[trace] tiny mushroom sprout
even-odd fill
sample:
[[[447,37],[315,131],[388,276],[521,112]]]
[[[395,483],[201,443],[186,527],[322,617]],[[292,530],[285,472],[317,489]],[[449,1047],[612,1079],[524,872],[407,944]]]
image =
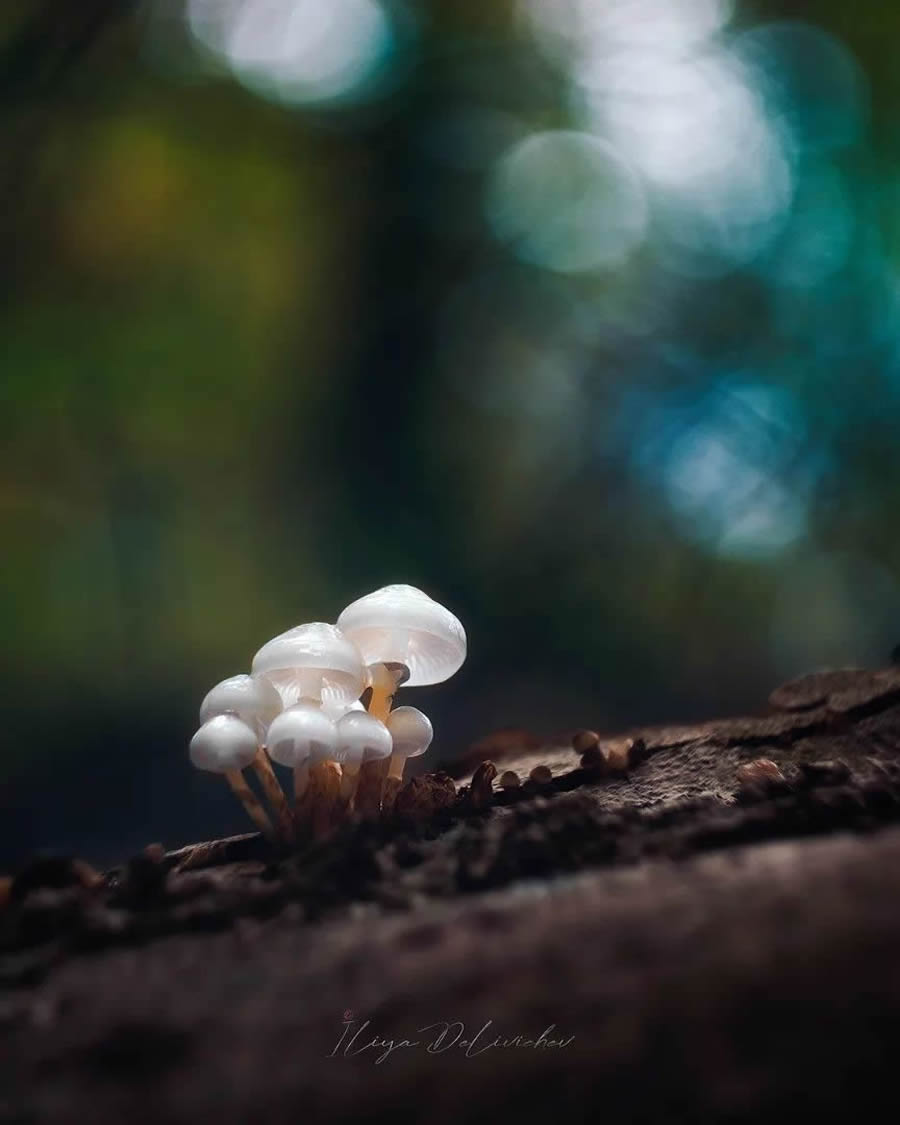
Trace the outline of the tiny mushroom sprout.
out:
[[[466,634],[460,621],[447,609],[416,587],[399,584],[384,587],[356,600],[346,607],[338,619],[338,625],[344,636],[356,646],[369,670],[369,683],[373,691],[368,711],[383,721],[387,718],[395,690],[403,683],[412,686],[436,684],[449,678],[460,668],[466,657]]]
[[[293,821],[284,794],[262,747],[270,723],[282,710],[281,696],[271,683],[261,677],[242,674],[231,677],[217,684],[205,697],[200,709],[200,720],[202,725],[218,716],[235,715],[257,734],[257,750],[252,763],[267,799],[277,814],[282,834],[289,840],[292,834]]]
[[[309,700],[304,700],[284,711],[272,722],[268,734],[268,754],[274,761],[293,770],[295,798],[298,803],[308,789],[310,766],[320,761],[335,758],[338,747],[338,732],[336,723],[319,704]]]
[[[342,767],[341,797],[346,803],[352,801],[358,779],[360,768],[363,762],[388,758],[392,752],[392,736],[385,724],[373,715],[363,710],[351,709],[337,721],[338,743],[338,759]]]
[[[389,778],[402,779],[406,759],[424,754],[432,742],[433,736],[432,723],[424,713],[415,707],[402,706],[393,710],[388,717],[387,728],[390,733],[393,744],[391,760],[388,774]]]
[[[242,770],[253,763],[259,750],[258,735],[251,726],[233,714],[221,714],[213,717],[203,724],[191,740],[189,753],[192,764],[198,769],[224,774],[231,787],[262,834],[269,840],[275,840],[275,835],[271,822],[256,796],[245,781]]]

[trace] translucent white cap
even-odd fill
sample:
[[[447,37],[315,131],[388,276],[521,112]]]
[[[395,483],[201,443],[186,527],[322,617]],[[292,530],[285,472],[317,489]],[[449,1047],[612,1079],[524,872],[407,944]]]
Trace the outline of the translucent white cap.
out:
[[[415,587],[399,584],[384,587],[353,602],[345,608],[338,619],[339,628],[357,647],[367,665],[397,661],[407,666],[411,673],[406,686],[417,686],[442,682],[454,674],[464,662],[466,654],[466,634],[460,621],[447,609]]]
[[[243,769],[250,765],[256,756],[259,744],[256,732],[245,722],[232,713],[213,717],[202,725],[191,740],[189,753],[192,764],[199,769],[217,773]]]
[[[387,725],[393,740],[393,753],[399,757],[406,758],[423,755],[433,741],[433,728],[430,719],[421,711],[415,707],[401,706],[392,711],[388,716]]]
[[[295,627],[267,642],[255,655],[252,665],[252,673],[262,675],[279,690],[285,708],[303,699],[318,700],[337,703],[353,701],[360,696],[366,685],[366,671],[362,657],[354,645],[333,625],[317,622]]]
[[[282,712],[271,724],[268,731],[267,748],[270,757],[278,763],[292,768],[308,760],[313,762],[325,759],[335,759],[338,743],[338,730],[335,723],[317,703],[304,701]]]
[[[204,699],[200,709],[200,721],[202,725],[215,716],[231,713],[235,714],[263,735],[269,724],[282,710],[281,697],[273,685],[264,678],[242,674],[224,680],[211,689]]]
[[[329,701],[324,701],[321,705],[322,711],[330,718],[336,722],[346,714],[354,711],[365,712],[366,709],[360,701],[357,700],[349,704],[345,702],[337,703]]]
[[[385,724],[364,710],[360,711],[353,710],[344,715],[337,723],[338,739],[338,752],[336,760],[342,764],[359,765],[364,761],[385,758],[392,754],[392,738]]]

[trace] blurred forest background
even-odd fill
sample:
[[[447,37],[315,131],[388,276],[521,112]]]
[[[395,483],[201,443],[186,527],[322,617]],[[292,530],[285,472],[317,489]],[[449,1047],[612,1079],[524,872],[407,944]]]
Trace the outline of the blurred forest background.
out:
[[[416,583],[455,610],[469,630],[470,660],[450,683],[405,695],[435,719],[434,763],[499,726],[524,726],[538,733],[695,717],[756,707],[778,680],[824,665],[884,663],[900,636],[900,67],[900,7],[873,0],[421,0],[6,0],[0,9],[0,283],[3,716],[1,856],[8,863],[41,846],[110,862],[154,839],[173,845],[247,827],[226,785],[189,767],[186,750],[203,693],[220,678],[244,670],[264,639],[304,620],[334,620],[348,600],[389,581]]]

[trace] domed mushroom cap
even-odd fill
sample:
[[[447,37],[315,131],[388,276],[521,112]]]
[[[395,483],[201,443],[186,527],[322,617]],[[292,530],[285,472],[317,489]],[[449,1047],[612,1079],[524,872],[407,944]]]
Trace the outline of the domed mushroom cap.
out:
[[[393,742],[393,753],[404,758],[418,756],[425,753],[433,740],[433,727],[429,718],[417,708],[403,705],[390,712],[387,723]]]
[[[342,764],[359,765],[364,761],[379,759],[389,757],[392,752],[392,738],[385,724],[364,710],[360,711],[351,710],[337,722],[338,740],[338,754],[335,760]]]
[[[384,587],[355,601],[345,608],[338,619],[339,628],[356,645],[366,664],[396,662],[406,665],[411,673],[406,686],[418,686],[442,682],[454,674],[464,662],[466,654],[466,634],[460,621],[447,609],[415,587],[399,584]]]
[[[350,712],[366,712],[365,706],[358,700],[356,700],[351,703],[344,702],[336,703],[332,701],[323,701],[321,705],[322,712],[335,722]]]
[[[270,757],[280,764],[293,768],[308,759],[314,762],[325,759],[334,759],[338,743],[338,733],[336,724],[317,703],[305,701],[286,709],[273,721],[268,731],[267,748]]]
[[[245,722],[232,713],[213,717],[202,725],[191,740],[189,753],[192,764],[199,769],[217,773],[244,769],[252,763],[258,751],[258,738],[256,732]]]
[[[302,699],[320,700],[337,703],[350,702],[358,698],[366,685],[366,670],[360,653],[335,625],[318,622],[296,626],[267,642],[255,655],[252,665],[252,673],[262,675],[273,684],[281,696],[284,706],[290,706]]]
[[[200,720],[203,725],[215,716],[233,713],[263,735],[271,721],[282,711],[282,702],[279,693],[269,681],[261,677],[242,674],[224,680],[211,689],[204,699],[200,709]]]

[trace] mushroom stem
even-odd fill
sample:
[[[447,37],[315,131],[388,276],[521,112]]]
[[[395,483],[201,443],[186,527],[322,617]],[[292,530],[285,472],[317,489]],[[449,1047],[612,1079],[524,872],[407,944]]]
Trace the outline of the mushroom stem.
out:
[[[294,836],[292,815],[280,783],[273,770],[268,756],[264,750],[260,748],[253,763],[254,769],[258,777],[267,800],[275,813],[281,834],[287,842],[291,842]]]
[[[405,755],[399,755],[395,753],[391,755],[387,777],[402,781],[403,774],[407,758]]]
[[[313,839],[321,839],[328,835],[338,821],[339,793],[341,780],[340,767],[333,761],[327,760],[316,763],[309,771],[309,783],[297,808],[298,818],[311,834]]]
[[[262,835],[270,842],[276,842],[276,836],[271,822],[260,802],[249,786],[240,770],[227,770],[225,775],[233,791],[240,801]]]
[[[354,799],[354,807],[356,812],[363,817],[373,817],[377,818],[381,810],[383,786],[389,761],[387,757],[363,762],[360,772]]]
[[[353,800],[359,779],[360,771],[360,764],[345,763],[342,767],[342,772],[340,790],[340,796],[341,800],[349,805]]]
[[[369,669],[371,694],[367,707],[368,712],[380,721],[385,722],[390,712],[394,696],[399,687],[409,678],[409,670],[404,664],[393,662],[371,665]]]
[[[310,771],[310,763],[308,758],[295,766],[293,770],[295,806],[301,801],[305,794],[309,785]]]
[[[331,833],[340,821],[341,809],[339,793],[340,789],[341,767],[333,761],[324,761],[316,767],[320,774],[312,817],[313,834],[315,839],[323,839]]]
[[[388,775],[384,783],[382,793],[382,808],[381,810],[383,814],[389,813],[393,810],[397,795],[402,787],[402,778],[395,775]]]

